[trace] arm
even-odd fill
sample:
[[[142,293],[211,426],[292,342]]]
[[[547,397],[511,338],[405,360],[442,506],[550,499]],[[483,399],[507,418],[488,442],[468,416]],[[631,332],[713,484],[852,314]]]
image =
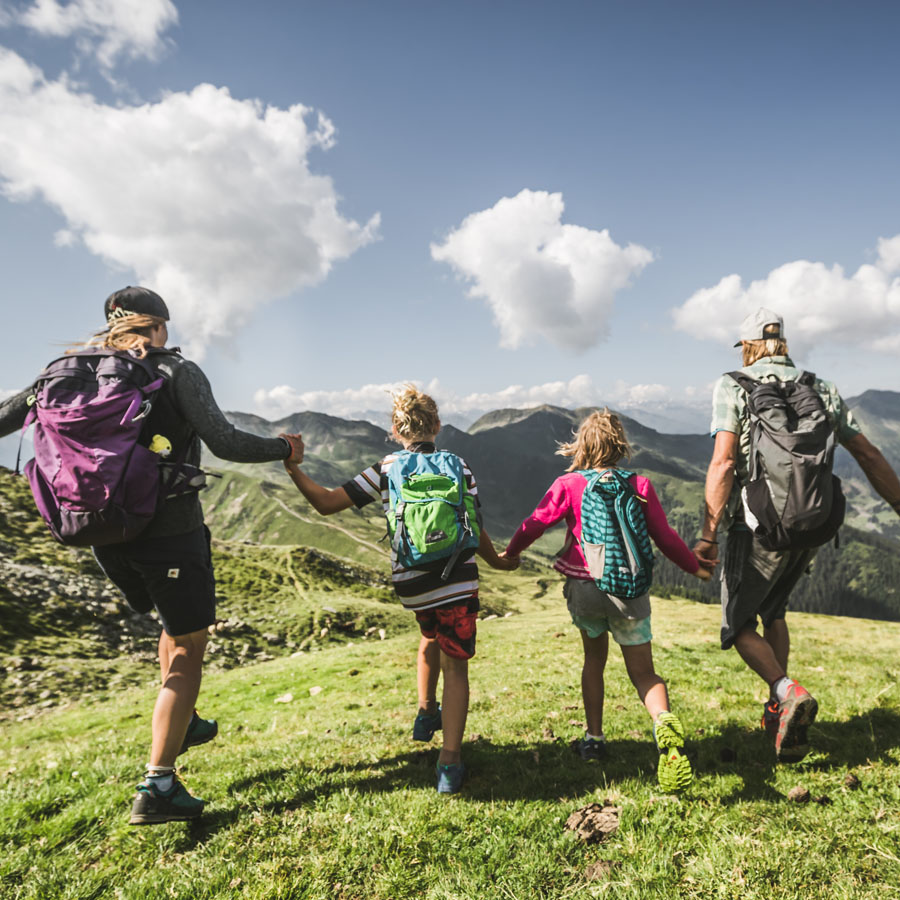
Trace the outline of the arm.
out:
[[[29,408],[27,402],[28,398],[33,392],[33,388],[27,388],[0,403],[0,437],[4,437],[23,427]]]
[[[654,542],[663,554],[682,569],[690,574],[698,574],[701,568],[696,557],[677,533],[669,524],[664,511],[652,484],[647,481],[647,498],[646,519],[649,533]]]
[[[296,486],[317,512],[323,515],[329,515],[349,508],[355,504],[343,487],[328,489],[318,484],[299,468],[299,464],[292,457],[284,462],[285,468]],[[285,436],[296,447],[294,439],[299,442],[300,456],[302,460],[302,441],[299,435]]]
[[[236,429],[225,417],[216,403],[208,379],[195,363],[184,361],[174,368],[171,381],[172,396],[178,409],[203,442],[216,457],[232,461],[249,463],[282,460],[291,456],[292,448],[288,438],[265,438]]]
[[[517,557],[549,528],[565,516],[570,507],[570,500],[562,479],[557,479],[551,486],[534,511],[517,529],[504,552],[504,556],[511,557]]]
[[[734,470],[738,444],[738,434],[727,431],[718,431],[715,436],[713,455],[709,465],[706,479],[704,519],[701,539],[695,547],[695,552],[700,560],[712,564],[718,557],[717,532],[726,508],[734,482]]]
[[[860,466],[875,491],[900,515],[900,480],[879,449],[875,446],[862,434],[858,434],[843,444]]]
[[[503,570],[512,570],[518,567],[519,561],[517,557],[513,558],[498,555],[488,534],[483,527],[480,534],[479,546],[476,550],[477,555],[481,556],[492,568]]]

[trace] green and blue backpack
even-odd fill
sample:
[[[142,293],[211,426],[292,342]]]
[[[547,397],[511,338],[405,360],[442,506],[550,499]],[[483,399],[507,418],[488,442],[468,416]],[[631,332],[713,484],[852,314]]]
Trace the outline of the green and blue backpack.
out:
[[[450,451],[419,453],[404,450],[399,452],[386,472],[389,492],[388,532],[398,565],[406,569],[418,568],[446,559],[441,578],[447,580],[461,553],[478,547],[481,531],[476,511],[475,497],[468,492],[462,460]]]
[[[585,470],[579,472],[587,481],[581,502],[581,546],[591,575],[600,590],[622,599],[634,599],[648,592],[651,584],[654,559],[643,506],[647,501],[638,495],[628,480],[634,473],[617,469],[608,469],[603,471]]]

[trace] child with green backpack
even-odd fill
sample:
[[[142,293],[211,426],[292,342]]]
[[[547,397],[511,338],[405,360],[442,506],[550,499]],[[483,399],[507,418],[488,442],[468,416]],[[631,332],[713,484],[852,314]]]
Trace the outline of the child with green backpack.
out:
[[[602,726],[605,670],[609,631],[620,646],[628,674],[654,722],[654,737],[659,751],[658,782],[668,793],[685,789],[692,780],[691,764],[684,752],[684,728],[670,709],[666,685],[655,670],[652,661],[649,593],[653,561],[650,539],[680,568],[705,580],[711,576],[670,525],[649,480],[617,466],[632,453],[619,417],[606,410],[593,412],[580,425],[572,442],[559,445],[558,455],[573,458],[567,473],[556,479],[532,514],[520,525],[502,556],[514,560],[552,525],[564,519],[568,527],[566,542],[553,567],[566,576],[564,591],[572,621],[580,628],[584,651],[582,690],[587,726],[585,737],[579,741],[578,752],[584,760],[601,760],[606,750]]]
[[[381,501],[391,539],[392,583],[403,606],[415,612],[422,636],[417,657],[418,712],[413,729],[413,740],[429,741],[436,730],[443,730],[443,744],[437,764],[437,790],[442,793],[458,793],[466,771],[461,759],[461,743],[468,711],[468,660],[475,654],[476,622],[479,609],[476,553],[495,569],[515,569],[519,561],[500,558],[482,526],[475,478],[464,461],[453,453],[437,450],[434,441],[441,427],[436,402],[410,384],[393,396],[392,435],[404,450],[392,452],[343,485],[331,490],[318,485],[293,461],[285,467],[299,490],[320,514],[327,515],[352,507]],[[442,706],[435,701],[439,673],[444,672]]]

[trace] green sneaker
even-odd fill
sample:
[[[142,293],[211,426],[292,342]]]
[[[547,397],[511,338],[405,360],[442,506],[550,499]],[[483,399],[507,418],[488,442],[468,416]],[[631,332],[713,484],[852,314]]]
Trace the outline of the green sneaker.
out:
[[[159,791],[154,785],[144,782],[138,785],[131,813],[130,824],[135,825],[157,824],[172,821],[190,820],[199,817],[203,811],[205,803],[202,799],[193,797],[176,778],[172,786],[168,792]]]
[[[192,746],[200,745],[210,741],[216,737],[218,732],[218,726],[216,720],[206,720],[200,717],[195,709],[187,730],[184,741],[178,755],[182,754]]]
[[[675,793],[685,790],[691,783],[693,776],[690,761],[682,751],[684,746],[684,729],[677,716],[669,712],[664,712],[659,715],[654,724],[654,738],[659,751],[658,782],[661,789],[667,793]]]

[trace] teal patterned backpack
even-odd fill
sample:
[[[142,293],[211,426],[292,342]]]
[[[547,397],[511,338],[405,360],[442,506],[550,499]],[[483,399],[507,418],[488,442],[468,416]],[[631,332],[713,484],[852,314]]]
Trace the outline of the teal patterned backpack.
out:
[[[582,499],[581,514],[581,546],[591,575],[599,589],[621,599],[633,599],[647,593],[651,584],[654,559],[643,506],[647,501],[638,495],[628,480],[634,474],[624,470],[608,469],[601,472],[586,470],[578,472],[587,480]]]

